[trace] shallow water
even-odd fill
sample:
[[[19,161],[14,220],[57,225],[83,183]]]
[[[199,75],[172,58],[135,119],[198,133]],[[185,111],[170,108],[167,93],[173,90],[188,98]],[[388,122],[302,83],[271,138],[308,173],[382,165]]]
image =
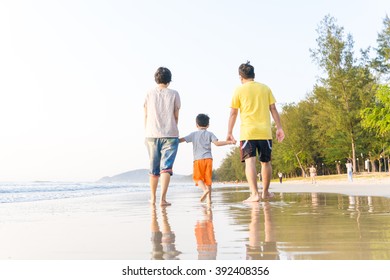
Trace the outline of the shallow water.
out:
[[[212,207],[201,206],[195,207],[197,213],[173,206],[163,209],[156,208],[151,215],[152,228],[150,252],[151,259],[240,259],[257,260],[261,259],[270,260],[390,260],[390,199],[380,197],[361,197],[333,194],[311,193],[296,194],[286,193],[277,193],[275,199],[269,202],[251,203],[241,203],[248,195],[246,188],[216,188],[213,194],[214,202]],[[164,230],[159,230],[163,224]]]

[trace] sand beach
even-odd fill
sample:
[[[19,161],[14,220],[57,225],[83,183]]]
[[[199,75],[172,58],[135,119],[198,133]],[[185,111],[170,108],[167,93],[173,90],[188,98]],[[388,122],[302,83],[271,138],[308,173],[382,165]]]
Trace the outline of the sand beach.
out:
[[[82,197],[0,204],[0,260],[194,260],[207,259],[230,260],[271,259],[291,260],[300,259],[390,259],[390,177],[388,173],[380,176],[356,176],[353,182],[347,182],[346,175],[332,178],[318,178],[316,185],[311,183],[309,179],[285,180],[282,184],[272,181],[270,190],[276,194],[274,200],[256,203],[242,203],[249,193],[246,184],[214,184],[213,203],[211,207],[199,202],[201,191],[191,184],[171,186],[167,199],[173,204],[168,207],[152,206],[148,203],[149,191],[115,193]]]

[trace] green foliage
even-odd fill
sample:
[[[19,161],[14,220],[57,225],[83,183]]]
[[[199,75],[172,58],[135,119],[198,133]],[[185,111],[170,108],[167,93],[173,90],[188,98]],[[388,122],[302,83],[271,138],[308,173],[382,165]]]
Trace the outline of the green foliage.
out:
[[[313,104],[309,101],[303,101],[297,104],[289,104],[284,106],[281,114],[280,115],[282,125],[286,135],[288,135],[281,144],[274,140],[273,157],[273,162],[282,172],[296,175],[297,173],[304,175],[309,165],[313,163],[318,155],[317,152],[316,144],[312,136],[313,128],[311,122],[313,111]],[[296,171],[298,167],[300,171]],[[274,170],[274,174],[278,171]]]
[[[374,131],[375,135],[382,137],[390,134],[390,87],[387,85],[381,85],[378,89],[376,95],[375,94],[376,100],[371,106],[361,110],[361,115],[363,119],[362,122],[363,126],[368,129]]]
[[[378,45],[378,48],[376,48],[377,54],[376,58],[374,59],[372,64],[374,69],[379,72],[379,73],[384,75],[388,77],[390,69],[390,20],[388,16],[386,16],[383,21],[384,28],[383,29],[378,35],[377,41]]]
[[[316,129],[316,136],[321,144],[322,149],[321,154],[326,157],[328,162],[342,158],[352,158],[355,164],[355,151],[357,143],[362,140],[359,136],[362,132],[360,111],[363,106],[372,102],[374,94],[375,84],[375,80],[370,71],[369,66],[365,57],[361,58],[360,61],[355,57],[353,50],[354,42],[351,35],[344,36],[344,31],[342,27],[337,26],[334,18],[328,16],[322,21],[318,31],[319,37],[317,40],[318,48],[312,51],[312,56],[325,73],[325,77],[319,80],[319,84],[314,87],[312,96],[317,106],[314,107],[315,114],[312,121]]]

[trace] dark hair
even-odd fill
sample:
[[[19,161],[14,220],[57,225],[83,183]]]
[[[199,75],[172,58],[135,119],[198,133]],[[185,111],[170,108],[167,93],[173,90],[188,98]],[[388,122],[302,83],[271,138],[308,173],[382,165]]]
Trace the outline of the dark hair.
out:
[[[255,78],[254,67],[252,65],[251,66],[249,61],[247,61],[247,62],[240,65],[239,68],[239,74],[242,78],[247,79],[253,79]]]
[[[208,115],[204,114],[199,114],[196,118],[196,122],[198,126],[203,127],[207,127],[209,124],[209,119],[210,119]]]
[[[154,77],[157,84],[167,84],[171,82],[172,75],[170,70],[167,68],[163,67],[159,67],[155,73]]]

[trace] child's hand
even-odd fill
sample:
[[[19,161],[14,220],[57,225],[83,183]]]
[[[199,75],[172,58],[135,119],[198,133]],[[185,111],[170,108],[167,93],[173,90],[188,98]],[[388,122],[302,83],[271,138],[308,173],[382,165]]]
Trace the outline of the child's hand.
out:
[[[228,134],[226,140],[229,142],[227,143],[236,144],[236,141],[232,134]]]

